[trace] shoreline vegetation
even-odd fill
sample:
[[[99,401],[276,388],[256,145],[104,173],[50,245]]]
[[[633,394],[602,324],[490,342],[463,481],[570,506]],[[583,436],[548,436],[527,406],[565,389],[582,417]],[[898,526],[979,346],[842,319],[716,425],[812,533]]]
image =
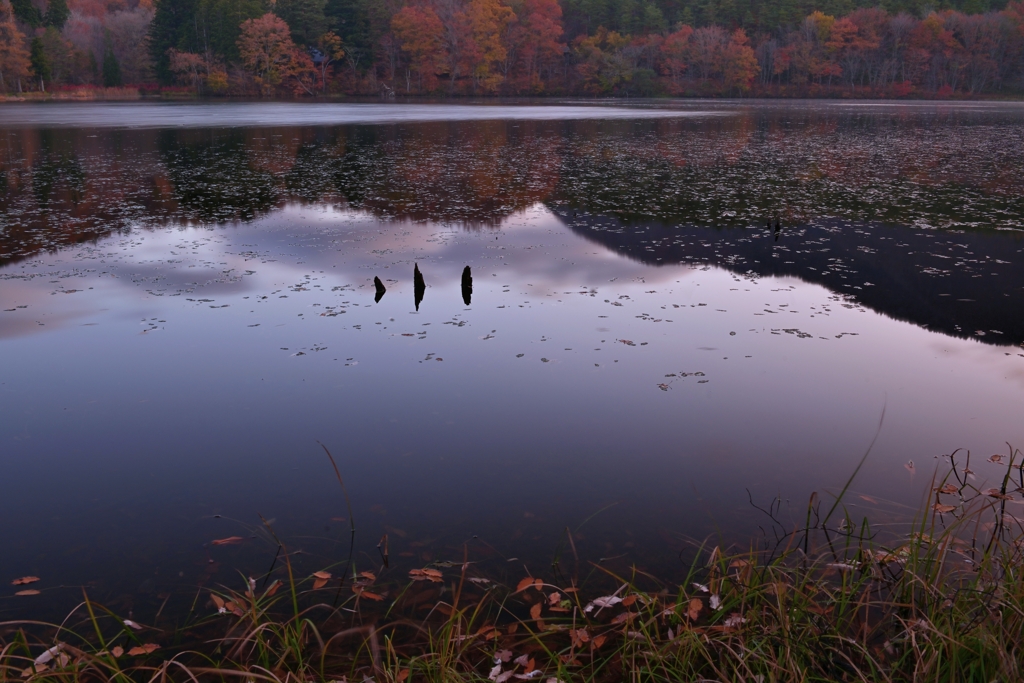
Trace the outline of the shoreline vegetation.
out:
[[[41,102],[189,102],[204,103],[227,102],[287,102],[304,103],[359,104],[374,101],[384,101],[396,104],[471,103],[523,99],[498,95],[446,94],[403,94],[399,97],[374,98],[366,95],[324,94],[308,97],[287,93],[262,96],[199,93],[195,91],[178,87],[154,88],[124,86],[107,88],[106,87],[68,87],[44,92],[38,91],[0,94],[0,103]],[[725,99],[754,102],[780,100],[832,100],[902,102],[1024,102],[1024,92],[990,93],[973,95],[960,93],[944,95],[922,92],[899,96],[871,91],[818,91],[814,93],[796,89],[776,88],[746,92],[740,96],[691,94],[669,95],[660,94],[649,97],[631,97],[623,94],[590,97],[594,103],[630,102],[634,100],[661,101],[681,100],[706,101]],[[536,95],[527,97],[533,103],[546,100],[556,103],[567,95]]]
[[[174,626],[138,623],[93,601],[87,593],[63,623],[11,622],[0,624],[0,681],[376,681],[388,683],[539,680],[548,683],[578,681],[1010,681],[1024,678],[1024,527],[1017,508],[1024,490],[1024,457],[1010,446],[1008,454],[981,459],[959,451],[944,457],[920,514],[902,530],[873,528],[867,519],[854,519],[843,501],[857,472],[830,502],[813,493],[798,525],[787,529],[780,520],[781,498],[754,508],[763,534],[745,549],[724,550],[711,542],[695,543],[680,555],[680,574],[666,582],[633,566],[620,571],[579,557],[569,528],[549,567],[532,571],[510,563],[502,574],[485,575],[468,545],[451,561],[411,567],[390,559],[386,534],[377,547],[379,562],[357,566],[352,554],[330,566],[309,568],[264,519],[262,528],[277,547],[269,572],[255,577],[241,572],[235,585],[199,588],[187,616]],[[37,576],[16,579],[18,592],[31,596]],[[1000,485],[981,489],[989,475]],[[212,542],[225,545],[242,541],[233,537]],[[352,539],[357,529],[348,505]]]
[[[813,2],[743,0],[399,0],[390,4],[372,0],[0,0],[0,93],[11,99],[120,99],[195,96],[297,98],[432,96],[734,97],[935,99],[1021,96],[1024,92],[1024,0],[949,0],[927,4],[912,0],[820,0]]]

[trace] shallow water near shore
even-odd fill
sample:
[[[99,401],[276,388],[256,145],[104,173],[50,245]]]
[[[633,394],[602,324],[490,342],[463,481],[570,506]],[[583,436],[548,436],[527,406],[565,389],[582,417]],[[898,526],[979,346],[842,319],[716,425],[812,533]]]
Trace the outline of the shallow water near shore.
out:
[[[852,510],[887,525],[905,521],[921,506],[941,455],[967,448],[980,460],[1024,442],[1024,239],[1024,108],[1014,105],[668,103],[574,116],[574,102],[533,114],[509,104],[503,114],[392,104],[376,123],[341,104],[301,125],[267,105],[231,105],[231,115],[179,126],[170,122],[178,105],[130,105],[141,128],[99,125],[89,105],[49,105],[39,128],[0,109],[4,193],[0,205],[0,452],[6,486],[0,505],[6,574],[41,576],[39,596],[0,597],[4,617],[66,612],[87,585],[96,597],[147,620],[159,609],[187,611],[198,587],[267,571],[276,550],[260,523],[261,514],[312,569],[346,559],[350,514],[321,444],[332,451],[352,500],[358,562],[371,568],[386,533],[393,564],[462,560],[464,544],[496,566],[549,566],[568,527],[581,557],[671,572],[688,538],[744,543],[758,533],[757,503],[780,496],[799,518],[812,491],[839,492],[886,415],[877,443],[847,498]]]

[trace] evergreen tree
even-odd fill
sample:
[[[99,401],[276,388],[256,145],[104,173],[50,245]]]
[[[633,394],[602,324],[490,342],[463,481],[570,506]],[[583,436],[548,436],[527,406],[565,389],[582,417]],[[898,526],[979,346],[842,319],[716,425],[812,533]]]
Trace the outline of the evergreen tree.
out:
[[[299,45],[304,47],[311,45],[330,28],[325,14],[326,0],[277,0],[274,9],[275,14],[285,21],[290,27],[293,40]]]
[[[40,89],[45,91],[45,82],[51,81],[51,73],[50,62],[46,53],[45,47],[40,37],[36,37],[31,41],[30,56],[30,60],[33,71],[40,82]]]
[[[42,23],[42,16],[38,9],[32,4],[32,0],[11,0],[11,4],[14,12],[14,16],[20,21],[32,27],[39,27]]]
[[[237,43],[242,22],[262,16],[270,10],[270,3],[265,0],[199,0],[195,16],[186,29],[178,49],[219,57],[227,62],[237,62],[239,58]]]
[[[328,0],[325,10],[328,22],[336,28],[336,32],[341,38],[347,54],[352,58],[357,59],[364,67],[369,60],[377,35],[371,26],[369,0]]]
[[[103,81],[105,87],[118,87],[122,85],[122,77],[119,63],[112,50],[108,47],[105,52],[102,69]]]
[[[154,18],[150,28],[150,51],[157,79],[164,84],[172,84],[174,77],[169,68],[168,50],[172,48],[187,49],[182,43],[187,31],[192,27],[196,17],[197,0],[158,0]]]
[[[70,14],[66,0],[50,0],[45,17],[45,22],[47,26],[51,26],[59,30],[63,28]]]

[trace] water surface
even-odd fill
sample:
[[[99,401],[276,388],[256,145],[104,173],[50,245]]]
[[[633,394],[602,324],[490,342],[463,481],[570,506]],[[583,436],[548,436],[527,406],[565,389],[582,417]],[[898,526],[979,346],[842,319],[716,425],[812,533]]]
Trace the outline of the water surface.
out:
[[[978,482],[992,476],[983,458],[1024,442],[1024,240],[1024,108],[1014,105],[684,103],[629,108],[575,103],[554,106],[58,105],[0,108],[0,358],[0,456],[7,484],[0,504],[7,574],[42,576],[39,598],[0,598],[0,613],[23,616],[69,609],[85,584],[100,598],[150,620],[162,603],[186,611],[198,585],[265,571],[275,547],[259,528],[262,514],[313,569],[344,559],[348,551],[348,511],[320,443],[333,452],[352,498],[358,562],[373,567],[380,538],[387,532],[395,568],[462,557],[464,543],[496,573],[549,566],[567,526],[583,558],[669,574],[688,538],[742,542],[758,534],[759,515],[749,504],[781,496],[799,516],[811,492],[839,491],[874,435],[884,406],[886,422],[849,499],[852,512],[891,524],[919,508],[941,456],[961,447],[975,453]],[[239,535],[241,545],[211,546],[210,540]],[[110,112],[131,112],[120,125]]]

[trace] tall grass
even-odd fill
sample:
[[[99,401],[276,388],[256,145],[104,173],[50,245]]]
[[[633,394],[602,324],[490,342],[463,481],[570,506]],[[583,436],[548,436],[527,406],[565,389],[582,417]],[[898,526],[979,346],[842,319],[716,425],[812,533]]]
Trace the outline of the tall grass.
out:
[[[280,560],[266,577],[239,576],[237,584],[199,595],[188,622],[170,633],[127,621],[86,596],[62,624],[0,623],[0,681],[332,681],[437,682],[542,680],[569,681],[1014,681],[1024,680],[1024,578],[1022,574],[1023,526],[1008,510],[1019,505],[1024,482],[1020,451],[993,457],[983,466],[1000,468],[999,486],[979,491],[969,456],[953,453],[943,474],[932,479],[928,501],[904,532],[881,534],[865,519],[855,520],[839,495],[822,515],[822,501],[813,495],[801,526],[787,529],[779,520],[779,500],[759,508],[768,521],[764,538],[742,549],[694,543],[678,576],[660,579],[633,568],[619,572],[580,559],[568,534],[577,567],[570,577],[539,575],[510,578],[483,575],[466,547],[461,563],[393,568],[383,547],[381,568],[359,572],[350,558],[311,575],[299,575],[295,557],[278,538]]]

